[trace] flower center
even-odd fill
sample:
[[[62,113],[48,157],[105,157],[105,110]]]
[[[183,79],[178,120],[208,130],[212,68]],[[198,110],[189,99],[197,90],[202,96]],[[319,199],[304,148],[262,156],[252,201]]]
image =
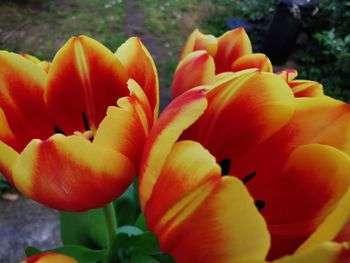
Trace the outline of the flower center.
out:
[[[220,166],[222,171],[222,176],[224,176],[229,175],[229,174],[231,167],[231,163],[232,163],[230,158],[223,158],[219,163]],[[245,185],[246,184],[249,182],[256,176],[256,172],[252,172],[243,178],[242,181]],[[255,205],[260,212],[265,206],[265,201],[261,200],[255,200]]]
[[[73,135],[74,134],[76,136],[80,136],[88,140],[93,141],[95,132],[94,129],[90,128],[90,126],[86,115],[85,112],[82,112],[82,117],[85,131],[74,131]],[[66,136],[67,134],[61,129],[56,125],[54,128],[55,133],[59,133],[64,135]]]
[[[74,135],[83,137],[88,140],[93,141],[94,135],[94,133],[90,130],[84,132],[83,133],[78,131],[76,131],[75,130]]]

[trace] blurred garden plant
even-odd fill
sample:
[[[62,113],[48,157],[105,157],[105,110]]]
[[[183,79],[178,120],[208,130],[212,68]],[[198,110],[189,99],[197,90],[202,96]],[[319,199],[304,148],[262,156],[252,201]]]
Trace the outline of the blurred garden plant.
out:
[[[264,54],[254,54],[247,34],[241,28],[227,32],[218,38],[195,30],[186,41],[174,77],[172,88],[175,99],[158,118],[158,79],[153,60],[138,38],[130,38],[114,54],[93,39],[83,36],[71,38],[57,53],[52,63],[42,62],[29,55],[19,55],[2,51],[0,55],[0,119],[2,123],[0,137],[0,169],[7,179],[28,197],[49,207],[64,211],[61,215],[61,230],[64,246],[47,251],[41,251],[33,247],[27,247],[25,263],[82,263],[144,263],[148,262],[209,263],[262,263],[266,262],[285,263],[345,263],[350,261],[349,234],[350,210],[350,149],[348,132],[350,128],[350,105],[324,95],[322,85],[314,81],[296,79],[297,71],[290,70],[274,73],[270,60]]]
[[[313,23],[308,26],[307,30],[311,36],[305,49],[301,50],[296,54],[295,58],[300,66],[302,77],[315,79],[321,82],[326,86],[326,93],[346,101],[350,103],[350,92],[347,84],[350,80],[350,68],[344,65],[349,65],[350,61],[350,34],[349,30],[350,24],[350,0],[319,0],[319,11],[316,15]]]

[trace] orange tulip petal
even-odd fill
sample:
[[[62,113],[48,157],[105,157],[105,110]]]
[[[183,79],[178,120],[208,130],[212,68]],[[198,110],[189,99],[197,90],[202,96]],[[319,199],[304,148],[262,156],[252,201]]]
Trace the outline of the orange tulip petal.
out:
[[[51,63],[46,61],[42,61],[36,64],[43,69],[44,69],[45,72],[48,72],[50,68],[51,64]]]
[[[298,251],[303,251],[308,248],[319,244],[326,241],[333,240],[340,241],[338,242],[344,241],[349,242],[349,229],[350,213],[349,209],[350,203],[350,187],[348,187],[347,192],[343,195],[341,199],[336,205],[335,209],[332,210],[313,233],[298,249]]]
[[[221,170],[219,165],[217,165],[215,158],[198,143],[191,141],[182,141],[174,144],[172,151],[167,157],[166,162],[154,187],[150,198],[145,209],[145,213],[148,225],[151,229],[156,223],[166,212],[172,206],[182,198],[203,183],[214,176],[221,176]]]
[[[148,137],[141,160],[139,190],[141,207],[144,208],[151,195],[154,186],[161,172],[162,166],[171,150],[172,146],[180,136],[183,130],[189,127],[192,123],[196,121],[206,108],[207,104],[205,93],[206,93],[206,89],[202,88],[193,89],[183,94],[177,98],[166,108],[157,122],[153,127]]]
[[[350,106],[340,101],[335,100],[325,96],[320,97],[306,98],[299,98],[295,99],[295,111],[293,116],[284,127],[267,139],[259,144],[255,145],[254,150],[246,154],[235,154],[235,163],[232,167],[231,173],[243,179],[248,174],[255,172],[259,175],[254,178],[252,185],[258,185],[263,184],[268,181],[280,172],[292,151],[301,145],[313,143],[330,145],[343,151],[350,155],[350,141],[347,135],[350,130]],[[267,155],[274,163],[265,161]]]
[[[0,141],[4,142],[5,144],[9,145],[13,148],[18,151],[21,151],[22,147],[22,145],[21,143],[13,132],[9,126],[6,116],[2,109],[0,107]]]
[[[281,77],[288,83],[290,82],[297,77],[298,73],[297,70],[293,69],[286,69],[288,70],[284,70],[276,73],[277,75]]]
[[[35,64],[17,54],[0,51],[0,66],[1,70],[0,75],[0,107],[5,115],[9,127],[21,145],[10,145],[19,150],[23,149],[26,144],[33,138],[45,139],[54,133],[54,125],[51,121],[47,113],[47,109],[44,103],[43,98],[44,87],[47,74]],[[5,127],[1,127],[0,129],[5,130]]]
[[[118,98],[128,95],[127,83],[128,75],[124,67],[115,55],[105,47],[93,39],[83,36],[72,37],[57,53],[50,67],[48,75],[47,89],[45,92],[45,99],[50,111],[56,119],[58,127],[67,134],[72,134],[76,131],[86,131],[87,121],[90,129],[95,131],[101,120],[105,117],[107,107],[115,104]],[[85,113],[85,122],[83,115]]]
[[[324,96],[322,83],[321,85],[320,83],[314,81],[302,80],[294,80],[289,83],[290,88],[291,87],[295,97],[313,97]]]
[[[183,48],[180,58],[180,60],[184,59],[187,55],[194,51],[201,50],[205,50],[210,56],[214,57],[216,54],[218,46],[218,40],[213,35],[209,35],[203,34],[197,29],[195,29],[188,38]]]
[[[346,192],[350,184],[350,160],[348,156],[342,152],[330,146],[315,144],[299,146],[289,157],[283,169],[279,175],[275,175],[272,179],[263,185],[255,186],[253,180],[247,184],[249,191],[256,199],[263,200],[265,205],[261,212],[268,224],[272,239],[272,245],[269,254],[269,259],[274,259],[287,254],[293,253],[313,232],[332,209],[334,209],[337,203]],[[256,178],[261,175],[257,171]]]
[[[49,207],[66,211],[83,211],[89,209],[100,207],[113,200],[125,191],[135,176],[135,170],[129,159],[120,153],[109,149],[102,148],[92,144],[91,142],[80,136],[65,136],[57,134],[45,141],[34,140],[26,147],[18,159],[13,168],[13,179],[17,188],[23,193],[32,199]]]
[[[227,78],[218,81],[208,93],[208,108],[198,121],[187,130],[181,138],[198,141],[216,157],[218,162],[226,158],[233,160],[255,149],[256,145],[277,131],[291,118],[294,111],[294,98],[292,93],[286,83],[278,77],[273,74],[248,70],[247,72],[241,72],[231,75],[231,79]]]
[[[142,43],[140,39],[136,37],[132,37],[119,47],[115,54],[126,68],[129,74],[129,77],[135,80],[143,89],[148,98],[150,104],[153,112],[154,119],[156,119],[158,115],[159,99],[159,84],[157,70],[153,59],[150,54]]]
[[[119,152],[128,157],[134,164],[138,164],[142,152],[139,150],[143,147],[151,125],[153,116],[148,100],[142,89],[138,85],[135,81],[129,79],[130,96],[123,98],[118,101],[120,108],[114,107],[108,107],[107,116],[104,118],[99,127],[94,138],[93,144],[100,146],[104,148],[109,148]]]
[[[312,262],[323,263],[348,263],[350,260],[350,252],[349,245],[350,244],[346,243],[324,242],[324,243],[314,246],[307,250],[292,255],[288,255],[273,261],[270,263],[308,263]],[[248,263],[266,263],[268,262],[256,261]],[[243,262],[236,262],[239,263],[245,263]]]
[[[273,68],[271,62],[267,56],[263,54],[257,53],[253,53],[255,54],[251,54],[245,55],[241,57],[234,61],[231,67],[231,69],[233,72],[252,68],[256,68],[260,70],[261,71],[269,72],[273,72]]]
[[[51,252],[46,252],[48,253],[44,253],[37,255],[32,256],[21,262],[22,263],[78,263],[74,258],[59,254]]]
[[[248,36],[243,28],[239,28],[227,32],[218,38],[218,50],[215,56],[216,73],[223,73],[221,72],[231,71],[231,67],[232,63],[240,57],[244,55],[251,54],[252,52],[252,48],[251,43]]]
[[[179,64],[175,72],[173,81],[172,86],[172,93],[173,99],[188,90],[197,86],[211,84],[215,79],[215,66],[213,58],[204,51],[195,51],[190,54],[183,59]]]
[[[9,146],[4,143],[5,142],[0,141],[0,169],[1,173],[7,180],[9,182],[13,185],[12,170],[13,166],[14,166],[19,156],[19,154],[13,149]]]
[[[189,262],[196,262],[209,263],[216,262],[225,263],[232,262],[236,260],[245,260],[264,259],[268,251],[269,245],[269,234],[266,228],[266,224],[254,205],[254,201],[249,194],[242,182],[233,177],[221,177],[215,176],[202,184],[183,198],[168,210],[166,214],[160,218],[158,224],[152,229],[157,235],[160,241],[161,249],[167,252],[173,256],[176,262],[182,263]],[[189,175],[194,170],[187,170]],[[166,188],[162,190],[166,193]]]
[[[38,58],[29,54],[23,53],[19,55],[21,56],[32,62],[36,64],[41,62]]]

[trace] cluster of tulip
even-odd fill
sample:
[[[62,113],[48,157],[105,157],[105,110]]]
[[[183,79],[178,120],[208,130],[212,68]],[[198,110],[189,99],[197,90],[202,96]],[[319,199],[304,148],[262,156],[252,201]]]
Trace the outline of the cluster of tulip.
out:
[[[73,37],[59,50],[51,63],[41,61],[30,55],[21,55],[0,51],[0,171],[23,195],[51,208],[68,212],[79,212],[102,208],[106,224],[103,228],[107,236],[100,254],[92,254],[86,247],[74,260],[73,248],[29,253],[25,263],[122,262],[164,262],[158,258],[140,254],[121,259],[119,247],[124,247],[128,237],[137,236],[139,229],[134,226],[125,226],[117,230],[113,201],[122,195],[132,183],[136,181],[140,210],[148,230],[155,235],[161,251],[170,254],[172,262],[211,263],[310,263],[350,262],[350,134],[350,105],[323,94],[322,85],[314,81],[296,79],[296,70],[285,70],[274,74],[272,64],[265,55],[253,53],[249,38],[243,29],[234,29],[217,38],[195,30],[186,41],[173,79],[172,90],[174,99],[158,118],[159,93],[157,70],[151,56],[138,38],[130,38],[113,53],[96,41],[85,36]],[[137,247],[148,246],[145,238]]]

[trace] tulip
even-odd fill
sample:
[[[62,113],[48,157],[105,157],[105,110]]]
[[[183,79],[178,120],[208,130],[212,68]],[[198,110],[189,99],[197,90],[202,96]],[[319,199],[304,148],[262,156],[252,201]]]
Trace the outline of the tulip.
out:
[[[180,61],[175,72],[172,87],[173,97],[176,97],[187,90],[200,85],[206,85],[214,83],[217,78],[223,73],[228,72],[234,72],[246,69],[255,68],[268,72],[272,72],[272,64],[266,55],[258,53],[252,53],[252,46],[248,36],[243,28],[239,28],[227,32],[218,38],[211,35],[207,35],[203,34],[197,29],[189,36],[184,46],[180,57]]]
[[[256,69],[266,72],[273,72],[273,68],[270,60],[266,55],[259,53],[252,53],[252,47],[248,36],[243,28],[239,28],[227,32],[218,38],[211,35],[202,34],[199,30],[195,30],[188,38],[184,46],[180,57],[180,61],[175,72],[172,87],[172,92],[174,98],[186,91],[197,86],[212,84],[223,76],[228,72],[236,72],[249,69]],[[275,73],[285,79],[296,97],[323,96],[323,88],[321,84],[317,82],[308,80],[295,80],[297,74],[297,70],[285,70]]]
[[[308,80],[296,80],[295,78],[297,77],[298,73],[296,70],[290,69],[289,70],[285,70],[275,73],[284,79],[285,80],[292,90],[295,97],[309,97],[322,96],[324,95],[323,90],[323,85],[319,83],[314,81]]]
[[[21,56],[43,68],[47,73],[50,67],[50,62],[46,61],[42,61],[40,60],[36,57],[32,55],[24,53],[20,54]]]
[[[340,101],[324,96],[296,98],[285,80],[276,74],[254,70],[247,70],[234,73],[227,73],[210,86],[201,86],[187,91],[173,101],[165,110],[151,131],[145,145],[140,168],[139,195],[148,228],[157,235],[162,250],[170,254],[179,263],[194,262],[208,263],[261,262],[272,261],[277,263],[340,262],[350,262],[349,240],[350,204],[350,161],[349,154],[350,106]]]
[[[114,54],[101,44],[94,40],[85,36],[71,38],[57,53],[47,71],[42,68],[34,57],[25,57],[4,51],[0,51],[0,172],[22,193],[28,197],[51,208],[67,211],[82,211],[103,206],[116,198],[123,193],[133,180],[139,165],[140,154],[149,130],[158,114],[158,80],[154,62],[146,49],[138,38],[130,38]]]
[[[32,256],[21,262],[22,263],[78,263],[74,258],[59,254],[51,252],[47,252],[45,253]]]

